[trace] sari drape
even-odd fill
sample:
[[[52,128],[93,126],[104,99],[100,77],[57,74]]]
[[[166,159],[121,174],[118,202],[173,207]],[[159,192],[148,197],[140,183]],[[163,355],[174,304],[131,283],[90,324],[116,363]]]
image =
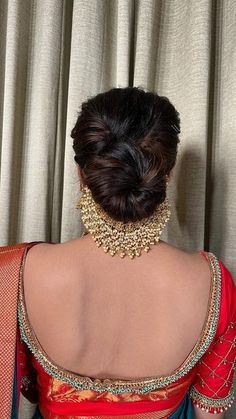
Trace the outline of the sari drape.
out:
[[[168,419],[192,419],[194,418],[193,405],[188,393],[186,393],[186,394],[179,406],[174,413],[169,416],[168,415]],[[39,408],[37,408],[34,415],[32,419],[44,419],[39,410]],[[144,414],[143,419],[148,418],[152,419],[152,413],[148,413],[150,414]],[[132,415],[132,408],[130,414],[133,418],[136,415]],[[121,419],[123,418],[123,415],[119,415]],[[88,417],[92,419],[95,417],[93,416]],[[110,416],[106,417],[109,419]],[[84,418],[84,414],[82,417]],[[97,415],[96,418],[98,417]],[[106,416],[101,416],[104,417]]]
[[[5,419],[17,417],[17,413],[19,405],[20,374],[20,370],[17,366],[17,311],[18,291],[19,271],[26,243],[22,243],[14,246],[9,246],[0,248],[1,261],[0,266],[0,282],[1,286],[0,297],[0,380],[0,417]]]

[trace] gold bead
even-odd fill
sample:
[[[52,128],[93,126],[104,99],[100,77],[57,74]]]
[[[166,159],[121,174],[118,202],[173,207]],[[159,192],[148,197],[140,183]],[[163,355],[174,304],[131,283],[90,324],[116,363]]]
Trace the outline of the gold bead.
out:
[[[81,217],[84,224],[88,231],[90,232],[98,247],[102,246],[104,252],[114,256],[114,254],[119,253],[120,257],[124,258],[127,253],[132,260],[135,256],[140,257],[142,249],[147,252],[150,250],[150,245],[153,245],[159,242],[159,239],[163,229],[170,216],[169,204],[167,199],[161,204],[156,209],[151,216],[135,222],[124,223],[124,222],[115,220],[108,215],[98,203],[94,201],[91,191],[86,185],[83,189],[83,193],[77,205],[81,210]]]

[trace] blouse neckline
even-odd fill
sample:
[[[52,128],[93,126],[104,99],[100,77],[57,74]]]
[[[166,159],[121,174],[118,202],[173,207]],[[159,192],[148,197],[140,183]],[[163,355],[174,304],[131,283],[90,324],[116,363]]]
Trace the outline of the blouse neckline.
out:
[[[18,316],[21,338],[27,345],[39,363],[48,374],[72,385],[78,389],[90,389],[101,392],[105,391],[109,391],[116,394],[119,393],[134,391],[140,393],[154,390],[172,383],[181,378],[189,372],[203,355],[211,344],[216,332],[219,318],[221,294],[221,271],[219,262],[215,255],[209,252],[199,251],[209,262],[211,274],[211,281],[207,312],[200,336],[192,349],[180,366],[169,374],[151,377],[143,377],[131,379],[109,378],[97,378],[81,375],[68,370],[56,364],[44,351],[37,338],[29,321],[26,308],[23,281],[23,274],[27,252],[31,247],[40,242],[29,242],[25,247],[20,267],[19,278],[19,289]]]

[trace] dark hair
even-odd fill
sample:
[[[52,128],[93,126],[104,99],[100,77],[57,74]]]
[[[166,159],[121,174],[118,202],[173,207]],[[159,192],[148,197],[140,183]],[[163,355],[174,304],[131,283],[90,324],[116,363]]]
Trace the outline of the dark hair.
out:
[[[157,206],[165,200],[166,194],[166,177],[175,165],[180,124],[179,115],[175,108],[167,98],[152,92],[145,92],[141,87],[128,87],[124,88],[114,88],[90,98],[83,103],[76,123],[71,133],[75,155],[75,160],[82,170],[84,182],[91,190],[93,198],[113,219],[124,222],[137,221],[152,215]]]

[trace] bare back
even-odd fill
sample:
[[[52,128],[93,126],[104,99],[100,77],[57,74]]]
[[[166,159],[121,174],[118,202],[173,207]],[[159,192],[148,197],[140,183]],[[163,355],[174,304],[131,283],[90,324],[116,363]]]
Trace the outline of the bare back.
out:
[[[121,378],[128,379],[169,374],[181,365],[195,345],[201,334],[208,307],[210,288],[210,271],[207,261],[198,253],[190,254],[171,246],[164,242],[151,246],[151,250],[132,260],[127,257],[121,259],[118,254],[112,257],[96,246],[90,234],[83,237],[60,244],[43,243],[32,247],[28,252],[24,270],[24,284],[26,304],[30,322],[43,349],[56,364],[68,370],[87,376],[98,378]]]

